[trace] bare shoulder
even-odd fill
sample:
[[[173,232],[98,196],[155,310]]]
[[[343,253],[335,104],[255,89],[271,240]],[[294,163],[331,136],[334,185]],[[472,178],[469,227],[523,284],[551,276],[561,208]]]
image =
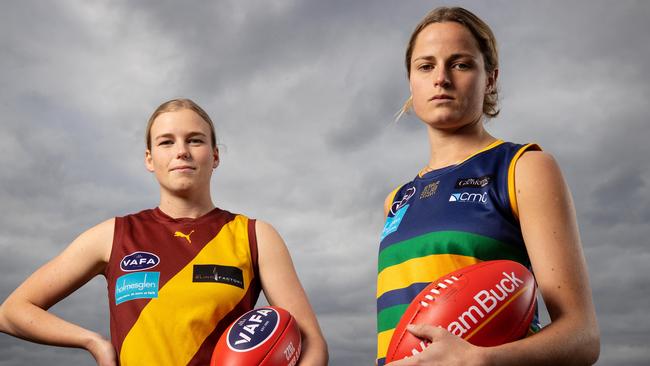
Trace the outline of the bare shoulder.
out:
[[[104,240],[104,241],[108,240],[112,241],[114,233],[115,228],[115,224],[116,218],[110,218],[96,225],[85,231],[82,235],[93,237],[97,239]]]
[[[567,188],[559,165],[555,158],[549,153],[542,151],[529,151],[522,155],[515,166],[515,181],[516,193],[518,197],[528,194],[543,195],[545,192],[550,193],[561,191],[565,191]]]
[[[265,221],[257,219],[255,222],[255,227],[257,235],[258,234],[267,235],[270,233],[276,233],[277,235],[277,232],[273,226],[269,223]]]
[[[280,236],[276,229],[269,223],[265,221],[261,220],[255,220],[255,228],[258,241],[264,241],[268,239],[272,239],[277,236],[278,237]]]
[[[555,158],[549,153],[542,151],[528,151],[521,156],[517,162],[515,169],[515,173],[523,177],[547,175],[560,173],[560,168]]]
[[[551,154],[540,151],[530,151],[522,155],[515,167],[515,181],[516,197],[520,215],[528,213],[537,216],[544,214],[550,215],[555,213],[563,216],[574,215],[574,209],[571,195],[558,163]]]
[[[258,248],[262,255],[275,255],[277,250],[286,250],[286,246],[282,238],[276,229],[268,222],[261,220],[256,220],[255,226]]]
[[[402,186],[402,184],[394,189],[389,193],[385,199],[384,204],[384,217],[386,218],[390,212],[390,208],[394,200],[397,193]]]
[[[115,229],[115,218],[110,218],[90,228],[78,236],[65,251],[81,252],[85,253],[85,257],[96,262],[104,263],[108,263],[111,253]]]
[[[394,191],[393,191],[389,193],[385,199],[384,204],[384,217],[387,217],[388,215],[390,206],[391,206],[394,195]]]

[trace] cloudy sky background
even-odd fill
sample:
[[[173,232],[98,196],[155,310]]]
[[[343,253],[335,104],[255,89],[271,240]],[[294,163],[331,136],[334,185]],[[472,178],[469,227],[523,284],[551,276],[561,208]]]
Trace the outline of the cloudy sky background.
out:
[[[232,1],[202,2],[142,1],[61,1],[56,4],[19,0],[4,5],[0,17],[0,182],[0,301],[7,297],[29,274],[59,252],[83,230],[105,219],[157,205],[158,186],[143,165],[143,135],[147,117],[161,102],[176,97],[190,97],[204,107],[216,122],[223,159],[213,179],[213,198],[218,206],[272,222],[284,237],[329,343],[331,365],[371,365],[374,359],[376,250],[382,225],[382,200],[393,187],[409,179],[428,161],[425,128],[411,115],[395,123],[392,118],[408,94],[402,55],[413,27],[429,9],[444,3],[467,6],[491,25],[500,43],[502,114],[487,126],[499,138],[520,142],[536,141],[557,158],[573,191],[602,335],[601,365],[647,365],[650,361],[650,317],[646,316],[650,303],[650,154],[648,112],[650,92],[650,1],[462,1],[453,3],[425,1]],[[86,351],[41,346],[0,334],[0,365],[94,365]],[[105,281],[100,276],[51,310],[67,319],[108,335],[108,317]]]

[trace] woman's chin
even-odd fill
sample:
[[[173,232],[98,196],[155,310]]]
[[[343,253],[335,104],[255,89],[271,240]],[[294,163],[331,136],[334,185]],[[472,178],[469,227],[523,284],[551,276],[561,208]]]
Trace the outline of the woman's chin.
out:
[[[197,187],[194,182],[189,181],[187,182],[177,182],[170,186],[166,187],[166,191],[175,196],[182,197],[187,197],[191,195],[195,192]]]
[[[421,118],[424,124],[431,128],[441,131],[448,131],[453,132],[468,126],[475,125],[477,121],[480,121],[480,116],[477,118],[471,118],[468,116],[459,116],[456,114],[449,113],[451,114],[439,114],[427,119]]]

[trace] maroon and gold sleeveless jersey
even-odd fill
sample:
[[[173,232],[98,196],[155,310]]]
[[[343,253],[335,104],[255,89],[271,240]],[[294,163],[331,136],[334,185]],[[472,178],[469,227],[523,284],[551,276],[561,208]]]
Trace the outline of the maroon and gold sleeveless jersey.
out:
[[[116,218],[112,253],[105,273],[108,285],[111,337],[120,365],[207,365],[219,337],[226,327],[239,316],[254,307],[261,289],[257,267],[257,247],[255,231],[255,221],[217,208],[198,219],[173,219],[157,208]]]

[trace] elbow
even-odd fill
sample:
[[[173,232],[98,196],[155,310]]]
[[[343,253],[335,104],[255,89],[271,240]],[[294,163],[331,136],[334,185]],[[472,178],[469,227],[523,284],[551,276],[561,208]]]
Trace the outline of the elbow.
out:
[[[7,313],[10,306],[9,302],[10,301],[6,300],[4,302],[0,304],[0,332],[9,334],[10,333],[10,329],[8,317]]]
[[[556,354],[557,357],[552,356],[553,352],[550,352],[548,361],[553,360],[552,364],[572,366],[582,366],[593,365],[598,361],[600,354],[600,334],[598,325],[594,318],[590,319],[581,319],[570,326],[559,331],[567,336],[556,339],[555,343],[558,347],[557,350],[562,350]]]
[[[318,342],[318,346],[317,347],[319,351],[319,358],[318,356],[319,361],[315,364],[324,365],[328,365],[329,363],[329,355],[328,346],[324,338],[324,337],[321,336]]]
[[[0,332],[10,334],[11,332],[10,319],[11,301],[8,299],[1,303],[0,304]]]
[[[329,353],[328,346],[325,340],[323,338],[323,352],[324,356],[323,357],[325,362],[323,363],[326,365],[330,364],[329,363]]]
[[[0,332],[5,333],[6,333],[5,319],[4,312],[4,304],[0,304]]]
[[[324,338],[321,334],[316,335],[312,337],[306,337],[303,333],[303,349],[304,353],[301,357],[301,362],[305,361],[306,364],[313,365],[322,365],[324,366],[329,364],[329,357],[328,346]]]
[[[18,315],[24,312],[25,307],[20,304],[14,297],[10,295],[0,306],[0,332],[12,335],[16,335],[16,323]]]
[[[585,365],[593,365],[598,361],[600,353],[600,336],[599,331],[597,327],[586,336],[584,348],[584,355]]]
[[[587,365],[593,365],[598,361],[600,354],[601,343],[599,326],[595,313],[591,320],[591,326],[587,328],[588,330],[586,333],[586,344],[585,348],[587,349],[586,355]]]
[[[571,365],[593,365],[598,361],[600,354],[600,333],[597,324],[592,325],[594,326],[585,327],[582,332],[577,333],[578,337],[579,337],[572,350]]]

